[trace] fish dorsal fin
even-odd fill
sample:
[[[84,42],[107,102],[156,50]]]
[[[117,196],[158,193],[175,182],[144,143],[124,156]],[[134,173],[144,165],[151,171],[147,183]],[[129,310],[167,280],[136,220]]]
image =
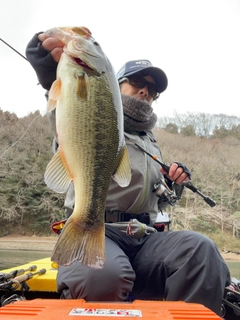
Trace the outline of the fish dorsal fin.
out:
[[[62,80],[58,79],[54,81],[49,91],[48,100],[47,108],[48,112],[49,112],[55,109],[56,107],[57,101],[59,98],[61,91],[61,81]]]
[[[64,166],[60,157],[59,151],[57,151],[57,152],[53,157],[49,163],[46,169],[46,171],[44,177],[45,182],[49,188],[59,193],[63,193],[67,191],[70,185],[71,181],[69,174]]]
[[[124,145],[120,159],[118,167],[116,171],[112,177],[121,187],[127,187],[129,184],[131,180],[131,167],[128,152],[126,145]]]

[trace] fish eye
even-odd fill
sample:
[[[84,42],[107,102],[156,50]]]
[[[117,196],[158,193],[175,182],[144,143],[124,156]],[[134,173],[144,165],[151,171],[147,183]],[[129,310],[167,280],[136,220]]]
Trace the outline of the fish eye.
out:
[[[97,46],[99,46],[99,43],[97,41],[93,40],[93,44]]]

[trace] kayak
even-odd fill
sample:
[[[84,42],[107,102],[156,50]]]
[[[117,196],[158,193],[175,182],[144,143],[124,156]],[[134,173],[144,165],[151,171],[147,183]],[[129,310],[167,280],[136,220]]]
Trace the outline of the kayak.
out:
[[[58,300],[50,300],[37,299],[30,301],[20,301],[0,308],[0,320],[40,320],[44,319],[51,320],[64,320],[78,318],[82,320],[96,319],[99,320],[114,319],[118,318],[123,319],[134,319],[139,318],[145,320],[153,320],[157,319],[172,320],[176,319],[183,320],[216,320],[222,319],[211,311],[203,306],[199,304],[180,302],[156,301],[140,301],[140,300],[129,303],[130,302],[87,302],[83,300],[61,300],[61,304]]]
[[[4,299],[6,296],[9,300],[6,302],[8,303],[12,301],[18,300],[17,296],[21,297],[23,296],[28,300],[36,298],[48,298],[52,299],[57,298],[59,299],[60,295],[57,291],[56,284],[56,279],[58,267],[57,264],[51,261],[50,256],[45,258],[36,260],[20,266],[16,270],[16,267],[7,269],[0,271],[0,294],[1,302],[0,306],[4,305]],[[15,296],[11,299],[11,296],[14,292]],[[4,282],[10,284],[4,286]]]
[[[27,273],[31,270],[35,272],[31,272],[33,276],[29,279],[28,278],[27,283],[29,287],[29,291],[32,291],[37,292],[35,291],[44,292],[56,292],[56,277],[58,268],[57,264],[52,262],[49,256],[48,258],[39,259],[35,261],[32,261],[26,264],[22,265],[17,268],[18,272],[19,270],[26,271],[22,273],[25,274],[29,274]],[[11,268],[4,270],[2,270],[1,273],[9,274],[14,273],[15,270],[16,272],[16,267],[12,268]],[[42,273],[36,273],[43,269]]]
[[[51,261],[50,257],[45,258],[30,262],[21,266],[0,271],[0,300],[1,298],[0,317],[1,320],[39,320],[45,319],[49,320],[54,319],[62,320],[70,319],[74,316],[81,316],[81,319],[105,319],[110,316],[113,317],[138,318],[151,320],[152,319],[162,319],[171,320],[176,319],[187,320],[222,319],[207,308],[200,304],[192,303],[186,303],[182,301],[173,302],[167,301],[148,301],[136,300],[132,302],[87,302],[83,299],[75,300],[61,300],[56,285],[56,279],[58,268],[57,264]]]

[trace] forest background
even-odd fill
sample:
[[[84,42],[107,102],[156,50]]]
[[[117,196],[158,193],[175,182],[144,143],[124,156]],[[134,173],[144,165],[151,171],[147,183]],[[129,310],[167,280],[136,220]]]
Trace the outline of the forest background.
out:
[[[191,229],[202,233],[213,239],[221,251],[240,253],[240,118],[223,114],[213,115],[202,113],[193,113],[179,114],[175,113],[172,117],[160,118],[154,132],[163,155],[164,162],[169,164],[174,161],[179,161],[187,164],[192,173],[192,183],[202,193],[216,202],[216,206],[212,207],[207,204],[202,197],[186,188],[180,201],[173,207],[169,206],[167,211],[171,220],[171,230]],[[65,219],[63,206],[65,194],[56,194],[46,186],[43,178],[46,167],[52,156],[52,147],[53,134],[50,128],[46,115],[42,116],[38,111],[22,118],[18,118],[14,113],[4,112],[0,109],[0,219],[0,236],[13,235],[32,235],[45,236],[52,235],[51,223]]]

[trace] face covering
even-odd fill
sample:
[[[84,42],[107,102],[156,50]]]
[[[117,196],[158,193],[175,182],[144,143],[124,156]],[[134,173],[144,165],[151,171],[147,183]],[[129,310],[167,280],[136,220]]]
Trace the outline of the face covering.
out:
[[[148,102],[140,100],[130,96],[122,94],[121,96],[122,98],[123,109],[124,115],[124,126],[125,130],[128,129],[135,131],[139,131],[150,130],[154,127],[157,121],[157,115],[153,112],[153,108],[150,106]]]

